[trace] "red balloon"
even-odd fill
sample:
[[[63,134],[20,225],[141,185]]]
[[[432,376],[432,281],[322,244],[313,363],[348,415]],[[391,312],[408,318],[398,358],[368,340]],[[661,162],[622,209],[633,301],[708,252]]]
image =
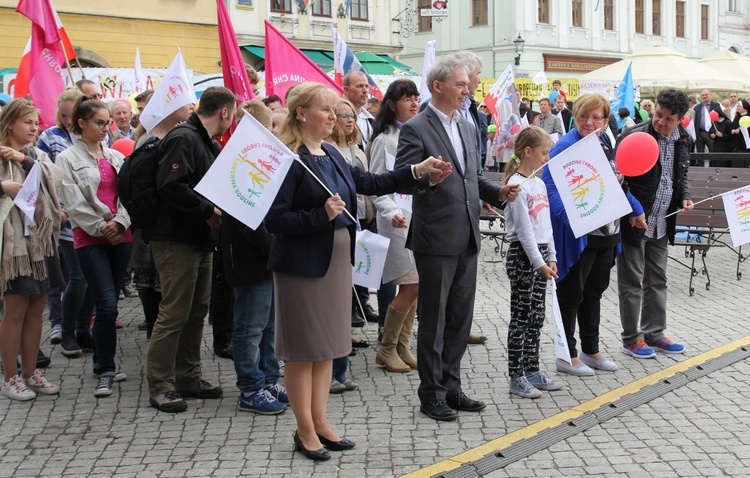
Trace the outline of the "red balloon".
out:
[[[709,116],[710,120],[713,122],[717,121],[719,116],[717,112],[715,111],[710,111]]]
[[[659,156],[659,147],[656,139],[648,133],[642,132],[636,132],[625,137],[618,146],[616,152],[616,162],[618,170],[625,176],[639,176],[644,174],[653,168]]]
[[[681,121],[682,125],[687,128],[689,126],[690,122],[690,118],[684,115]]]
[[[514,135],[519,133],[521,129],[521,125],[519,124],[514,124],[511,128],[511,133],[514,134]]]
[[[133,151],[134,147],[134,140],[126,138],[121,138],[113,143],[110,148],[118,151],[127,157],[131,155]]]

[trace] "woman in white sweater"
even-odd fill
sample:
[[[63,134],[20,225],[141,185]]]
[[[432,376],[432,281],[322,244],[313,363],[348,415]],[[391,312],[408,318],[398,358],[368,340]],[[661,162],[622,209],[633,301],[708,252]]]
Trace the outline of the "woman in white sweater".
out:
[[[377,212],[376,216],[378,233],[390,239],[382,283],[393,281],[400,287],[398,293],[389,306],[384,323],[382,338],[375,362],[393,372],[406,372],[417,367],[417,360],[409,350],[409,339],[416,313],[419,280],[413,255],[405,245],[411,213],[410,208],[411,196],[388,195],[372,198]],[[411,80],[401,79],[391,83],[387,90],[373,128],[373,135],[367,148],[367,153],[371,172],[378,174],[393,170],[397,149],[399,132],[402,124],[419,113],[419,94],[417,86]]]

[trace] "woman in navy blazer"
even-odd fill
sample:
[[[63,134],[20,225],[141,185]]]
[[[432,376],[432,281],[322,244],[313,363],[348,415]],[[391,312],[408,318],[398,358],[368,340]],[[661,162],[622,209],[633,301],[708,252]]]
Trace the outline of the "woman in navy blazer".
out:
[[[356,227],[351,217],[356,217],[356,192],[369,195],[423,192],[429,191],[428,182],[439,183],[451,173],[451,165],[431,157],[416,166],[409,166],[381,175],[374,175],[350,166],[333,147],[322,142],[330,135],[336,121],[335,108],[338,98],[335,92],[318,83],[307,83],[295,87],[288,99],[289,116],[282,122],[280,139],[299,154],[299,161],[293,164],[265,220],[268,231],[273,235],[269,263],[274,279],[276,319],[276,353],[278,358],[286,361],[285,380],[290,402],[297,422],[297,431],[294,436],[295,448],[312,460],[326,460],[330,458],[329,450],[346,450],[354,447],[354,443],[337,435],[327,423],[326,412],[332,369],[332,359],[347,355],[351,347],[350,332],[352,274]],[[320,179],[334,195],[330,195],[315,177]]]

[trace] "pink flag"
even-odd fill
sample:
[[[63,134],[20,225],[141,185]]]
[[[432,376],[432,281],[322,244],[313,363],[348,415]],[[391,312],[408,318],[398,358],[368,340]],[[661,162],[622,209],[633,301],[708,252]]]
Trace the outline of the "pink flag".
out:
[[[32,21],[32,30],[28,82],[28,89],[34,104],[40,109],[40,123],[43,129],[55,125],[57,107],[57,99],[64,89],[64,84],[61,73],[64,63],[64,59],[56,17],[49,0],[20,0],[16,10]]]
[[[224,85],[235,94],[240,102],[255,98],[255,96],[247,74],[233,26],[224,0],[217,0],[218,29]]]
[[[266,91],[268,96],[275,94],[283,99],[288,89],[294,85],[306,82],[319,82],[342,94],[344,90],[329,76],[305,55],[277,29],[269,22],[265,20],[265,35],[266,39],[265,50]]]

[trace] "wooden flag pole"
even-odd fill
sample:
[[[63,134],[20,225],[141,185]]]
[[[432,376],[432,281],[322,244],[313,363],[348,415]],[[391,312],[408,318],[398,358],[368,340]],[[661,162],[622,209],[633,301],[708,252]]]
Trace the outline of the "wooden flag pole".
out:
[[[59,41],[61,48],[65,61],[65,62],[70,79],[73,86],[75,86],[76,81],[73,74],[67,55],[65,51],[65,46],[62,40]]]

